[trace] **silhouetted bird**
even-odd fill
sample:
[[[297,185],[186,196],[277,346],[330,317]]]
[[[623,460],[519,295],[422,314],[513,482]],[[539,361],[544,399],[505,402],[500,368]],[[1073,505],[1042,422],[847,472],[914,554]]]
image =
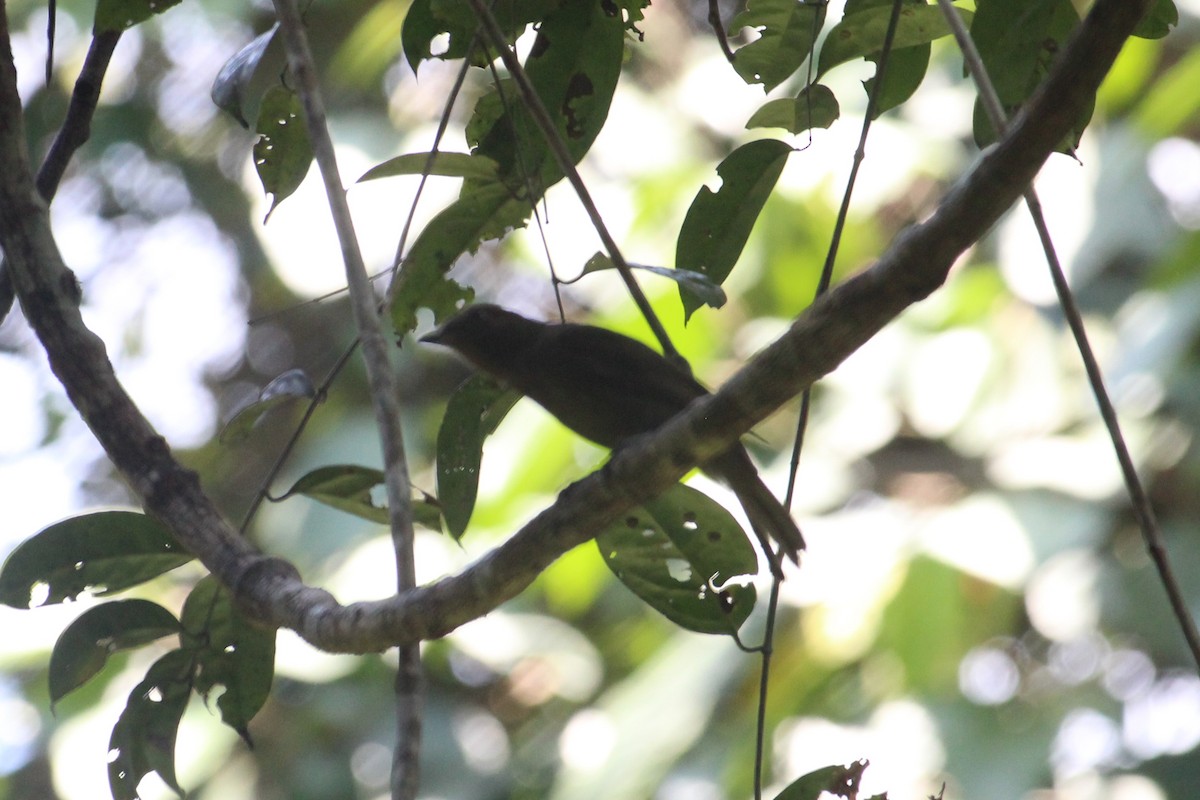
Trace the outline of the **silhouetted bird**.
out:
[[[569,428],[596,443],[613,449],[629,438],[655,429],[708,391],[688,373],[637,340],[597,327],[570,323],[549,325],[527,319],[492,304],[475,304],[420,340],[449,346],[479,368],[539,403]],[[738,497],[757,535],[766,547],[765,534],[775,539],[794,562],[805,541],[790,515],[761,480],[745,448],[739,443],[701,466],[703,471],[729,485]]]

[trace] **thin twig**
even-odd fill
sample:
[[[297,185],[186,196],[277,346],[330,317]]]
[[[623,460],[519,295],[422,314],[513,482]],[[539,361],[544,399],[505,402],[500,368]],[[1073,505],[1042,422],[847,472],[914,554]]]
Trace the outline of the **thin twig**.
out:
[[[677,362],[686,364],[671,342],[669,337],[635,278],[632,271],[611,234],[575,166],[572,157],[555,124],[516,56],[508,45],[496,20],[482,0],[468,0],[492,46],[496,48],[506,68],[513,79],[531,116],[540,129],[549,149],[566,177],[571,184],[634,301],[660,344],[665,356]]]
[[[1200,669],[1200,634],[1174,574],[1156,516],[1121,430],[1117,413],[1108,393],[1100,366],[1088,339],[1086,328],[1059,259],[1037,195],[1031,184],[1024,193],[1025,201],[1043,247],[1058,300],[1084,366],[1088,381],[1117,458],[1136,520],[1193,659]],[[951,0],[939,0],[939,4],[954,34],[977,86],[985,109],[998,137],[1004,134],[1008,124],[1003,107],[976,47]]]
[[[728,39],[727,33],[721,18],[718,0],[708,0],[708,15],[707,19],[713,31],[719,45],[728,62],[733,65],[736,57],[734,52],[731,48]]]
[[[113,53],[121,35],[121,31],[105,31],[95,35],[75,84],[66,115],[36,176],[36,186],[41,197],[48,203],[53,199],[68,164],[75,153],[90,138],[91,124],[104,78]],[[11,278],[0,253],[0,323],[6,318],[12,307],[14,294]],[[53,3],[50,10],[50,20],[54,19]]]
[[[893,0],[891,15],[877,63],[876,73],[860,132],[860,136],[825,260],[814,295],[814,302],[828,291],[847,218],[858,172],[865,159],[866,144],[884,82],[886,68],[900,18],[901,0]],[[756,749],[755,792],[756,800],[761,799],[761,764],[765,747],[765,708],[770,661],[773,650],[774,618],[778,595],[778,584],[773,585],[763,649],[760,694],[760,706],[756,729],[757,745]],[[802,392],[789,470],[789,477],[784,503],[785,508],[790,508],[793,502],[800,458],[810,415],[812,392],[810,387]]]
[[[398,592],[403,593],[415,587],[414,539],[409,476],[402,432],[398,385],[391,365],[376,300],[357,240],[345,191],[339,172],[314,64],[300,14],[294,0],[275,0],[275,7],[288,55],[289,64],[305,113],[305,120],[341,247],[354,315],[381,438],[391,531],[396,560]],[[398,800],[416,797],[419,787],[419,757],[422,704],[422,684],[418,650],[414,647],[400,648],[400,663],[395,690],[398,735],[392,769],[392,795]]]

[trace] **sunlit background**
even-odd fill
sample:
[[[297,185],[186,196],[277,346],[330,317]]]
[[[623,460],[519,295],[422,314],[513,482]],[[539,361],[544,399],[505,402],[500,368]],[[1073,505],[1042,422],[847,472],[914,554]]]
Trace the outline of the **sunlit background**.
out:
[[[957,267],[948,285],[871,341],[818,387],[794,505],[811,548],[784,584],[769,705],[768,775],[775,790],[815,767],[867,758],[862,796],[980,800],[1186,800],[1200,787],[1200,685],[1144,549],[1027,216],[1014,212]],[[244,442],[214,440],[231,411],[278,373],[298,367],[320,381],[354,337],[343,296],[307,303],[344,285],[336,241],[315,173],[270,216],[249,154],[254,137],[212,106],[208,89],[223,62],[270,24],[269,3],[188,2],[124,35],[107,78],[93,133],[52,205],[59,245],[83,285],[85,319],[103,339],[123,384],[234,521],[241,518],[299,412],[270,417]],[[432,798],[639,798],[717,800],[750,796],[758,659],[725,639],[681,632],[618,585],[590,544],[569,553],[518,599],[424,648],[429,677],[423,795]],[[1180,29],[1164,41],[1131,40],[1104,88],[1077,159],[1053,157],[1037,186],[1193,610],[1200,610],[1196,428],[1200,421],[1200,97],[1199,2],[1182,0]],[[763,95],[731,71],[704,22],[707,5],[662,3],[650,8],[604,131],[581,169],[609,226],[633,262],[671,266],[678,229],[691,199],[732,145],[767,134],[741,128]],[[327,656],[282,631],[273,697],[251,728],[253,752],[220,724],[211,699],[188,709],[177,748],[180,780],[194,798],[385,797],[393,737],[390,657]],[[674,284],[648,276],[644,284],[677,343],[706,383],[717,385],[809,303],[859,135],[867,69],[847,64],[828,76],[843,110],[833,129],[787,140],[798,146],[732,278],[725,309],[699,311],[685,329]],[[107,738],[125,700],[159,650],[117,656],[95,682],[48,708],[45,664],[56,636],[90,601],[0,615],[0,797],[107,798]],[[0,326],[0,555],[48,524],[83,510],[133,501],[58,386],[19,311]],[[457,64],[423,66],[415,77],[397,49],[404,2],[313,4],[307,16],[324,78],[345,182],[392,155],[428,150]],[[953,49],[938,42],[930,75],[912,101],[874,126],[837,268],[841,277],[867,266],[901,227],[922,217],[977,154],[970,140],[972,93]],[[526,401],[514,410],[486,447],[480,502],[462,546],[435,532],[418,533],[419,578],[451,574],[493,546],[605,458]],[[386,596],[395,584],[383,529],[296,498],[260,511],[252,536],[344,601]],[[546,319],[554,310],[546,253],[561,277],[573,277],[600,244],[569,188],[548,193],[544,224],[483,248],[454,271],[482,297]],[[53,84],[44,86],[45,5],[8,3],[33,151],[44,153],[89,43],[91,4],[60,2]],[[325,463],[380,463],[360,367],[339,377],[278,487]],[[408,339],[398,354],[414,483],[432,492],[433,442],[442,405],[466,368]],[[370,270],[390,266],[417,182],[397,178],[353,186],[348,193]],[[569,314],[645,338],[646,331],[616,278],[599,273],[565,289]],[[784,490],[795,407],[762,424],[752,448],[771,487]],[[137,591],[175,609],[200,570],[190,566]],[[457,182],[433,178],[414,214],[418,227],[457,193]],[[462,101],[444,149],[464,151]],[[749,642],[761,638],[761,612],[742,631]],[[148,778],[144,798],[173,796]],[[485,88],[482,72],[467,81],[468,98]],[[728,502],[724,489],[697,478],[696,485]]]

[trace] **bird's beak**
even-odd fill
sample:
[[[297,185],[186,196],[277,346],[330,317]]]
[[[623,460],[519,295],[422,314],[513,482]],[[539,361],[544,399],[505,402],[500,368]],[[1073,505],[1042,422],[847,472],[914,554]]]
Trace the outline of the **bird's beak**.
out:
[[[420,337],[419,341],[425,343],[441,344],[444,331],[443,327],[440,327],[433,330],[424,336]]]

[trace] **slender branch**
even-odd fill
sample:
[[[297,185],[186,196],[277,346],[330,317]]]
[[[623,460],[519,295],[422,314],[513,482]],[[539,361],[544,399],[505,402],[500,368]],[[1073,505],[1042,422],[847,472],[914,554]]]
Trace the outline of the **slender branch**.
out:
[[[540,130],[552,154],[573,188],[630,294],[660,344],[665,356],[686,366],[686,362],[675,348],[641,288],[579,174],[569,150],[539,95],[505,38],[500,26],[483,0],[468,0],[490,43],[495,48],[521,94],[528,111]]]
[[[82,68],[76,81],[64,120],[37,175],[36,184],[41,197],[49,203],[54,196],[73,154],[90,138],[91,125],[105,74],[121,35],[121,31],[106,31],[95,34]],[[0,323],[6,318],[11,309],[14,298],[12,280],[0,254]],[[51,26],[56,14],[52,3],[49,17]],[[47,34],[51,47],[53,42],[53,29]],[[51,57],[47,55],[47,69],[49,73]]]
[[[354,315],[382,444],[390,523],[397,568],[397,589],[402,594],[416,587],[410,483],[402,430],[399,387],[391,365],[377,302],[356,237],[345,190],[338,169],[316,71],[300,12],[293,0],[274,0],[292,75],[305,111],[305,120],[341,247]],[[418,649],[402,646],[395,688],[398,734],[392,770],[392,792],[394,799],[415,798],[419,787],[419,754],[422,706],[422,683]]]
[[[1088,338],[1085,324],[1062,267],[1036,191],[1031,185],[1024,193],[1024,198],[1045,254],[1055,291],[1084,366],[1088,381],[1117,458],[1135,518],[1193,659],[1200,669],[1200,634],[1174,573],[1155,513],[1121,430],[1118,416],[1107,390],[1102,371]],[[997,135],[1003,134],[1008,124],[1002,104],[976,47],[951,0],[938,0],[963,54],[965,62],[978,87],[984,108]]]
[[[991,227],[1014,202],[1090,100],[1150,0],[1098,0],[1038,92],[1006,133],[950,190],[932,217],[902,232],[874,266],[836,286],[802,314],[783,337],[755,357],[711,397],[702,398],[656,432],[614,455],[606,468],[578,483],[506,542],[457,575],[378,601],[340,605],[328,592],[305,585],[287,561],[265,557],[237,535],[201,491],[195,474],[182,468],[115,379],[102,342],[82,323],[70,273],[62,262],[30,174],[6,24],[0,13],[0,244],[7,252],[26,317],[44,345],[51,365],[73,403],[146,508],[169,525],[183,546],[198,556],[254,618],[265,624],[289,627],[322,650],[362,653],[441,636],[519,593],[550,563],[632,506],[664,490],[693,465],[718,452],[847,357],[906,308],[934,291],[944,280],[955,258]]]

